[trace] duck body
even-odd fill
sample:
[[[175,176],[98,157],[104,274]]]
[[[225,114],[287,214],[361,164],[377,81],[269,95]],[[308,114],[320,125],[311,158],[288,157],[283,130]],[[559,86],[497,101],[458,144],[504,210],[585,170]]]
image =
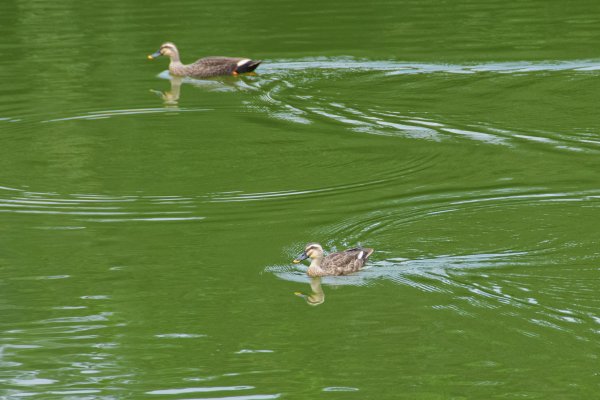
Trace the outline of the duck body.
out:
[[[211,56],[199,59],[191,64],[183,64],[180,60],[178,49],[173,43],[167,42],[162,45],[158,51],[153,54],[148,56],[149,59],[154,59],[162,55],[170,57],[169,71],[171,75],[178,76],[184,76],[196,78],[202,78],[227,75],[236,75],[253,71],[260,65],[261,61],[253,60],[246,58],[222,57]]]
[[[325,256],[321,245],[317,243],[309,243],[305,248],[304,252],[299,255],[293,262],[298,263],[307,258],[311,258],[311,263],[308,269],[307,274],[312,277],[329,276],[337,276],[350,274],[358,271],[363,268],[368,258],[375,250],[371,248],[364,248],[360,247],[349,249],[339,252],[332,253]]]
[[[257,68],[261,61],[254,61],[249,59],[225,57],[206,57],[198,60],[192,64],[185,65],[180,62],[170,62],[169,69],[170,74],[177,76],[187,76],[197,78],[202,78],[226,75],[235,75],[253,71]]]

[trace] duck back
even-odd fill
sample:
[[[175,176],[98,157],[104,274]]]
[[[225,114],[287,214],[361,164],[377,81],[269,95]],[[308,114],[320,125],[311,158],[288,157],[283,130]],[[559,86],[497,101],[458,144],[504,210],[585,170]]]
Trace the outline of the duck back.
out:
[[[368,258],[374,251],[372,248],[354,248],[343,251],[329,254],[324,259],[321,268],[329,275],[343,275],[355,272],[361,269],[365,264]]]

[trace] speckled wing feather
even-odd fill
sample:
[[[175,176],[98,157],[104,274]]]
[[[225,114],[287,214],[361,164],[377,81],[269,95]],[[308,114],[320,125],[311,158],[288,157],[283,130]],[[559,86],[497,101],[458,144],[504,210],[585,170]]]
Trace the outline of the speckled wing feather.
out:
[[[206,77],[222,75],[231,75],[236,70],[237,64],[243,58],[215,57],[206,57],[196,61],[196,62],[190,65],[190,75],[197,77]]]
[[[327,274],[334,275],[343,275],[355,272],[361,269],[370,255],[373,251],[373,249],[367,248],[353,248],[340,252],[329,254],[323,259],[323,263],[321,267]]]

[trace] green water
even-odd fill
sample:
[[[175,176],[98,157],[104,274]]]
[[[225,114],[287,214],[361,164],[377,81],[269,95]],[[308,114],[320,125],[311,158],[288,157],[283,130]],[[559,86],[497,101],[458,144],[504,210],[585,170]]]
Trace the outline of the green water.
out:
[[[600,386],[600,323],[598,226],[600,221],[600,94],[600,3],[526,1],[436,1],[376,2],[340,1],[100,2],[7,0],[0,4],[0,393],[1,399],[399,399],[585,399],[597,397]],[[166,60],[147,61],[145,57],[166,40],[176,42],[186,63],[210,54],[264,59],[255,76],[225,77],[202,81],[168,79]],[[319,241],[330,251],[363,244],[376,249],[369,268],[355,275],[312,282],[290,260],[310,241]]]

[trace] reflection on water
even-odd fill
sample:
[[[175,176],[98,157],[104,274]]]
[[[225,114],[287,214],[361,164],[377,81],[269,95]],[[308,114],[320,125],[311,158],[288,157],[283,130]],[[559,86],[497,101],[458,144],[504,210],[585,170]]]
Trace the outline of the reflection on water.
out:
[[[166,106],[173,106],[177,105],[180,97],[181,87],[183,81],[183,77],[174,76],[170,76],[170,82],[171,86],[170,90],[164,92],[152,90],[152,92],[160,96],[163,100]]]
[[[496,1],[328,2],[146,2],[143,6],[110,0],[106,8],[72,2],[18,1],[0,3],[0,50],[11,57],[0,57],[0,311],[0,397],[45,399],[194,398],[257,399],[344,397],[354,390],[363,398],[492,398],[597,398],[597,360],[600,320],[598,235],[600,124],[597,117],[600,62],[596,57],[598,3],[562,4],[532,0],[507,4]],[[201,54],[254,54],[266,59],[257,75],[200,79],[170,77],[138,56],[165,38],[165,31]],[[379,250],[359,274],[313,279],[285,264],[307,240],[316,240],[335,250],[366,242]]]
[[[322,288],[321,281],[321,277],[310,277],[310,284],[311,294],[305,294],[301,292],[295,292],[296,295],[305,299],[308,305],[315,306],[322,304],[325,300],[325,295]]]
[[[221,76],[202,79],[196,78],[176,76],[170,75],[167,70],[158,75],[159,77],[170,81],[170,90],[164,91],[150,90],[163,99],[165,106],[177,106],[181,95],[181,87],[183,83],[204,90],[214,92],[247,91],[245,90],[258,90],[251,82],[249,77],[256,77],[257,73],[251,73],[235,76]]]

